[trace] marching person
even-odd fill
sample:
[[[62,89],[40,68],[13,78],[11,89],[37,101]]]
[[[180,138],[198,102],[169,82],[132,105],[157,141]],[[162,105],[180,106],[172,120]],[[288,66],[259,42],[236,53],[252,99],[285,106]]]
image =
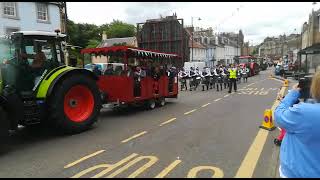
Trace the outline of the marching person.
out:
[[[226,67],[225,66],[221,66],[220,69],[220,73],[221,73],[224,85],[224,89],[226,89],[228,86],[229,88],[229,86],[228,71]]]
[[[210,89],[215,88],[215,72],[214,74],[215,70],[215,67],[211,67],[210,70],[210,76],[211,74],[210,79]]]
[[[195,78],[194,78],[196,75],[195,71],[193,67],[190,67],[189,74],[190,81],[189,82],[190,91],[192,91],[192,87],[194,86],[195,82]]]
[[[228,70],[229,74],[229,81],[230,81],[229,85],[229,89],[228,93],[231,93],[232,89],[232,86],[234,86],[234,90],[236,93],[237,89],[237,82],[236,84],[237,76],[237,69],[233,66],[235,65],[231,64],[231,68]]]
[[[179,73],[178,75],[181,83],[181,90],[183,90],[185,88],[187,91],[187,83],[186,79],[188,78],[188,75],[184,68],[182,68]]]
[[[193,86],[195,91],[198,85],[197,82],[198,81],[197,78],[199,76],[198,69],[199,68],[195,69],[192,67],[190,69],[189,77],[191,78],[190,81],[189,86],[190,84],[190,91],[192,91],[192,88]]]
[[[249,69],[245,67],[242,67],[241,69],[241,73],[243,78],[243,82],[247,82],[248,77]]]
[[[216,81],[216,87],[218,92],[219,90],[219,86],[220,84],[220,89],[222,92],[223,77],[222,73],[223,71],[221,67],[219,68],[217,67],[214,72],[215,77]]]
[[[242,75],[240,66],[237,65],[237,79],[238,83],[242,83],[241,82]]]
[[[200,75],[202,79],[202,91],[204,91],[204,87],[206,86],[208,91],[209,88],[210,74],[210,68],[208,72],[208,68],[204,67],[203,70]]]

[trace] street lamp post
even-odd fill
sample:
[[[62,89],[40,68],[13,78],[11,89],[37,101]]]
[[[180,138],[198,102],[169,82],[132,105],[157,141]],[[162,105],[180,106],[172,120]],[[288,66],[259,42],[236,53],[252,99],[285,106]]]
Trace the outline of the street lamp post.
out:
[[[191,52],[192,56],[191,54],[192,57],[191,62],[193,62],[193,38],[194,30],[193,23],[193,19],[194,17],[191,17],[191,23],[192,27],[191,38],[192,36],[191,41],[192,41]],[[195,17],[197,18],[198,18],[199,22],[201,19],[200,17]]]

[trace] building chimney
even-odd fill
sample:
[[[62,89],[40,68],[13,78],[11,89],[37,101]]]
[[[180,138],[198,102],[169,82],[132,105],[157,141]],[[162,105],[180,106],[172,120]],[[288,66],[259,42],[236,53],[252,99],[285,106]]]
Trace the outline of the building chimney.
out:
[[[103,31],[102,38],[102,40],[106,40],[107,39],[107,35],[105,31]]]

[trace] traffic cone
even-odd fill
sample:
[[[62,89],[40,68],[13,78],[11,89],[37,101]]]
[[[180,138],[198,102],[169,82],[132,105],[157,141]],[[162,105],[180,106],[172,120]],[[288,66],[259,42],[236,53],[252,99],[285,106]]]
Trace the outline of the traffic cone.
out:
[[[286,80],[284,80],[284,84],[283,85],[284,87],[288,87],[289,86],[289,82],[286,78]]]
[[[270,109],[266,109],[264,113],[264,119],[261,126],[259,126],[260,128],[265,129],[271,131],[275,129],[276,128],[273,123],[272,112],[272,110]]]

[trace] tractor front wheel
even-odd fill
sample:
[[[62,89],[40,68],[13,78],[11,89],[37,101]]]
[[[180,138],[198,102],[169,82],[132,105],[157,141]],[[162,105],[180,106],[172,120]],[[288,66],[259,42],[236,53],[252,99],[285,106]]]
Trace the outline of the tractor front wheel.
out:
[[[64,79],[58,84],[50,98],[49,107],[49,112],[51,117],[51,121],[58,130],[61,130],[66,133],[77,133],[86,130],[92,126],[97,120],[101,107],[101,101],[100,92],[97,86],[95,81],[89,77],[81,74],[75,74],[71,76]]]

